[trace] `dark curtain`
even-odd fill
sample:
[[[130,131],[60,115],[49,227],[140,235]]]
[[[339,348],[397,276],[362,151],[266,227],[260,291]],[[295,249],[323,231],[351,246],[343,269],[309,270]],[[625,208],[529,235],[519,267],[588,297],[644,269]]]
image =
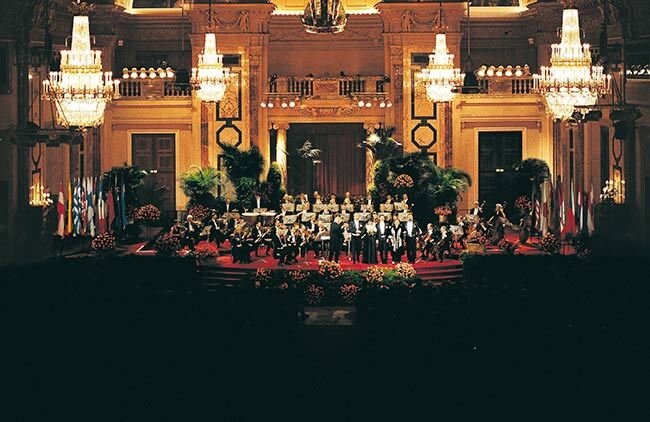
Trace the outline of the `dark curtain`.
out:
[[[340,197],[349,191],[353,195],[361,195],[365,193],[365,150],[357,147],[359,143],[365,138],[365,131],[362,123],[344,124],[333,124],[318,123],[314,124],[291,124],[287,132],[288,174],[288,184],[289,192],[295,195],[304,192],[310,195],[317,189],[321,194],[334,194]],[[311,141],[313,147],[321,150],[321,163],[312,165],[311,161],[302,159],[297,152],[306,140]]]

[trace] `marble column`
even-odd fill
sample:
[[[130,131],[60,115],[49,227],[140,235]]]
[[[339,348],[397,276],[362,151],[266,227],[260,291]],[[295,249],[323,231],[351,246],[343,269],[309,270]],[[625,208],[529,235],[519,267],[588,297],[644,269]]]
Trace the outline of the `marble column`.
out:
[[[286,190],[287,184],[287,131],[289,127],[289,123],[273,123],[272,128],[277,130],[276,147],[276,161],[281,169],[282,175],[282,185]]]

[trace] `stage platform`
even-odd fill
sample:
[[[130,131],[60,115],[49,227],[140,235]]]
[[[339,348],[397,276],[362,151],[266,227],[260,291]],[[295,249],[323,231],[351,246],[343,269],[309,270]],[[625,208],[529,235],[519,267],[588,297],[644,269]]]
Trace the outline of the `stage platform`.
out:
[[[258,256],[251,252],[251,263],[233,263],[229,242],[224,242],[219,250],[219,256],[205,260],[200,267],[200,272],[203,280],[208,284],[235,285],[247,275],[255,271],[259,268],[280,269],[288,269],[317,270],[320,258],[315,257],[313,252],[309,251],[305,258],[299,258],[295,264],[282,266],[278,265],[278,261],[271,256],[265,256],[265,248],[261,248]],[[463,265],[457,258],[464,251],[454,248],[450,258],[442,262],[418,259],[414,265],[417,275],[424,280],[436,282],[459,281],[463,279]],[[363,270],[373,265],[391,268],[394,264],[373,264],[353,263],[349,255],[343,251],[339,261],[344,270]],[[532,239],[529,244],[519,246],[517,254],[534,255],[542,253],[537,247],[537,239]],[[143,243],[134,246],[131,252],[143,256],[153,256],[155,253],[150,244]],[[486,249],[486,254],[493,254],[500,253],[499,249],[493,245]],[[207,247],[214,248],[214,244],[200,242],[198,247]],[[180,252],[182,256],[190,251],[186,249]],[[508,240],[516,242],[516,238],[508,236]]]

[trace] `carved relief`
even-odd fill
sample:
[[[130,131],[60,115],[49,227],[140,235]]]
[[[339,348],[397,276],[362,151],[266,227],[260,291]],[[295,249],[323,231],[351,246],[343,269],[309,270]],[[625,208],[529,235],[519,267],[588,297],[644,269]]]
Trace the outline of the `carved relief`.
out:
[[[409,10],[405,10],[401,16],[401,32],[431,32],[432,28],[440,26],[440,17],[437,11],[435,12],[429,12]]]
[[[346,106],[344,107],[302,107],[298,108],[299,113],[303,116],[312,117],[336,117],[349,116],[353,114],[356,108],[353,106]]]
[[[258,134],[258,130],[259,114],[256,105],[259,104],[258,92],[258,87],[260,75],[260,67],[262,63],[262,47],[251,47],[249,50],[249,96],[250,100],[249,104],[250,114],[250,136],[251,142],[257,142]]]
[[[247,11],[230,12],[220,11],[220,13],[216,15],[215,19],[217,26],[219,32],[234,32],[249,33],[249,15]]]

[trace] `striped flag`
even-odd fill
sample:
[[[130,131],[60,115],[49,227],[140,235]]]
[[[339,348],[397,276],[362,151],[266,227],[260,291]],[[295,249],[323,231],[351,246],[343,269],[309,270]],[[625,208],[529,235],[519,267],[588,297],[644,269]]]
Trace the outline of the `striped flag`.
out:
[[[79,196],[80,210],[80,235],[85,235],[87,231],[87,209],[86,186],[86,177],[80,180]]]
[[[75,179],[74,195],[73,204],[73,224],[74,226],[73,231],[73,235],[76,236],[81,234],[82,225],[81,220],[81,188],[79,179]]]
[[[101,176],[98,181],[97,202],[97,209],[98,229],[99,233],[106,233],[106,209],[104,197],[103,186]]]
[[[539,225],[540,227],[540,231],[543,236],[548,233],[549,219],[550,210],[549,209],[549,192],[550,182],[549,180],[545,180],[542,185],[541,194],[541,204],[540,221]]]
[[[540,199],[536,197],[535,202],[535,211],[534,209],[535,217],[535,230],[540,231],[541,231],[541,210]]]
[[[66,208],[63,190],[63,185],[61,181],[60,186],[57,205],[58,218],[58,222],[57,235],[63,238],[65,235]]]
[[[564,194],[561,180],[558,176],[556,187],[556,205],[558,213],[557,212],[558,222],[558,227],[560,235],[564,234],[565,226],[565,211]]]

